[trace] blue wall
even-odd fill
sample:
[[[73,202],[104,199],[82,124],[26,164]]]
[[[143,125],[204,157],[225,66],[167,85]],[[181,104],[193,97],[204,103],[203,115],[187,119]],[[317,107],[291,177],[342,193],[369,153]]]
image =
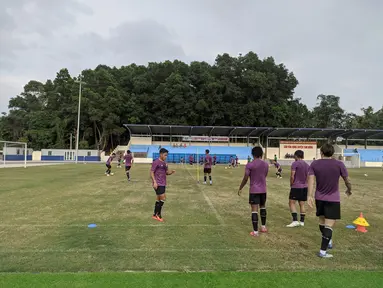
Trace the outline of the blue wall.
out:
[[[6,155],[5,158],[6,161],[23,161],[25,160],[25,156],[23,155]],[[32,160],[32,155],[27,155],[27,160],[30,161]]]
[[[78,159],[78,161],[94,162],[98,162],[102,160],[101,159],[100,156],[79,156]],[[64,161],[64,156],[50,156],[42,155],[41,157],[41,161]],[[73,159],[72,161],[74,161]]]
[[[185,162],[185,163],[189,163],[189,156],[192,155],[194,159],[194,163],[196,163],[201,160],[201,157],[204,158],[205,154],[199,155],[198,156],[200,159],[197,159],[197,155],[198,154],[191,154],[173,153],[169,153],[167,158],[167,162],[170,163],[180,163],[180,159],[183,158]],[[230,157],[236,158],[234,157],[237,157],[233,154],[215,154],[217,158],[217,163],[220,164],[226,164],[230,162]],[[159,158],[159,153],[153,153],[153,160]],[[212,157],[215,155],[211,155]]]

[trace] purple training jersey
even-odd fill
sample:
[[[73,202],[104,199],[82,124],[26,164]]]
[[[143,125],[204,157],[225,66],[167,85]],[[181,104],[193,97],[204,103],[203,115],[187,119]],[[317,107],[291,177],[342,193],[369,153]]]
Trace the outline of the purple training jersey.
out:
[[[125,162],[125,166],[130,167],[132,164],[133,156],[130,154],[126,154],[124,157]]]
[[[318,200],[333,202],[340,202],[339,181],[339,177],[348,177],[348,172],[343,162],[339,161],[335,159],[321,159],[313,162],[310,167],[308,174],[316,176],[316,186],[315,199]]]
[[[245,170],[245,174],[250,177],[250,191],[249,189],[250,194],[260,194],[265,193],[267,192],[266,183],[266,178],[268,173],[269,167],[267,163],[260,159],[255,159],[255,160],[247,164]]]
[[[211,169],[212,165],[212,157],[210,155],[206,155],[205,158],[204,168],[209,169]]]
[[[106,162],[107,165],[110,165],[113,160],[113,157],[111,156],[110,155]]]
[[[294,162],[293,163],[291,167],[291,171],[294,171],[295,173],[293,185],[292,184],[291,188],[308,188],[307,179],[309,168],[310,166],[304,161],[303,160],[299,160]]]
[[[151,169],[152,172],[154,172],[155,179],[159,187],[160,186],[166,186],[166,175],[168,168],[168,166],[166,162],[159,160],[161,159],[156,159],[153,163]]]
[[[281,165],[277,162],[275,163],[274,164],[275,168],[279,170],[282,170]]]

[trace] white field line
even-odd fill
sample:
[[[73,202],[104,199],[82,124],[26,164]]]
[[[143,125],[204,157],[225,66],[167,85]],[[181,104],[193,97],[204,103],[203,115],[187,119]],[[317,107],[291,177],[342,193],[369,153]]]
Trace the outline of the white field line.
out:
[[[200,185],[196,184],[198,188],[201,192],[206,201],[215,215],[218,221],[221,225],[225,225],[223,218],[221,216],[215,208],[212,202],[208,196],[206,194],[204,190],[204,189],[201,188]],[[197,183],[197,179],[195,179],[193,175],[190,172],[188,168],[184,167],[184,168],[190,176],[195,183]]]
[[[187,253],[200,252],[204,253],[215,252],[230,252],[232,253],[237,252],[270,253],[281,253],[281,250],[273,249],[240,248],[194,248],[196,249],[191,248],[187,249],[179,248],[133,248],[129,249],[125,248],[99,249],[90,249],[86,248],[82,249],[51,249],[20,249],[19,250],[13,249],[0,249],[0,253],[67,253],[112,253],[129,252],[162,253],[176,253],[183,252]],[[314,253],[318,252],[318,249],[303,249],[299,250],[295,249],[282,251],[282,253],[290,253],[294,254],[299,253]],[[335,250],[334,253],[357,253],[355,250],[351,249],[349,250]],[[383,250],[372,250],[368,252],[383,254]]]

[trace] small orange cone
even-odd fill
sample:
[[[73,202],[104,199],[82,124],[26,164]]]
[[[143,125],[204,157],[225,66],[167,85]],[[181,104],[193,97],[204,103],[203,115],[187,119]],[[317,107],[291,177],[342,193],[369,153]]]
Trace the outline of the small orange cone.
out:
[[[369,224],[364,217],[362,212],[361,212],[359,217],[352,223],[356,225],[357,225],[356,231],[364,233],[368,232],[367,231],[366,227],[370,226]]]

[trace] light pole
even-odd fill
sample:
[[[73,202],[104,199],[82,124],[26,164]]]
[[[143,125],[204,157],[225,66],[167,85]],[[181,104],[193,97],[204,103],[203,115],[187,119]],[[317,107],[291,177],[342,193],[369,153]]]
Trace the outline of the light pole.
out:
[[[76,140],[76,158],[75,162],[77,165],[78,161],[78,154],[79,142],[79,138],[80,120],[81,105],[82,87],[82,76],[80,73],[79,78],[79,80],[75,82],[79,82],[79,95],[78,112],[77,123]]]

